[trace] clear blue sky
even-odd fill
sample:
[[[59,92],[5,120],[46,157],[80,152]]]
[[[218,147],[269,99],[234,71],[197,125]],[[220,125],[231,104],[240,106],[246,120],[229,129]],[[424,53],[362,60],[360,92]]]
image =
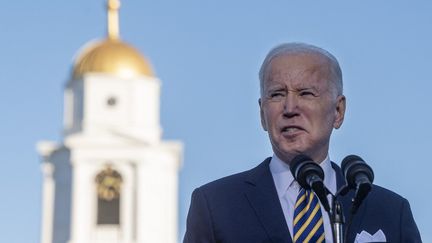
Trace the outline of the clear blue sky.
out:
[[[307,42],[327,49],[338,58],[344,73],[344,82],[348,105],[346,119],[342,128],[334,133],[331,145],[330,158],[338,163],[347,155],[353,153],[361,156],[375,169],[376,183],[395,191],[409,199],[416,220],[425,242],[432,242],[432,212],[427,201],[432,199],[429,180],[432,162],[428,153],[432,148],[432,114],[430,105],[432,54],[432,4],[428,1],[322,1],[318,2],[302,1],[204,1],[133,1],[123,0],[120,14],[122,38],[136,47],[151,61],[158,76],[162,81],[161,118],[165,139],[181,139],[185,144],[184,163],[180,173],[179,234],[183,235],[191,191],[199,185],[223,176],[251,168],[272,154],[267,137],[260,127],[257,101],[259,94],[257,73],[262,60],[269,49],[280,42],[297,41]],[[62,93],[65,82],[69,78],[72,60],[77,50],[89,40],[105,36],[105,0],[93,0],[49,1],[4,1],[0,10],[0,88],[0,143],[1,157],[0,242],[39,242],[41,207],[41,171],[35,145],[38,140],[47,139],[60,141],[62,125]]]

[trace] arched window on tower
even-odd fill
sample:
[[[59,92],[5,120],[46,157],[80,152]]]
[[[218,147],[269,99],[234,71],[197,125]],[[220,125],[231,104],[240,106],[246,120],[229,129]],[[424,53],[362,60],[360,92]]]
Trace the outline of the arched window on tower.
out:
[[[97,175],[95,180],[97,189],[97,225],[120,225],[120,202],[122,182],[122,177],[117,171],[112,169],[110,165],[107,165],[106,168]]]

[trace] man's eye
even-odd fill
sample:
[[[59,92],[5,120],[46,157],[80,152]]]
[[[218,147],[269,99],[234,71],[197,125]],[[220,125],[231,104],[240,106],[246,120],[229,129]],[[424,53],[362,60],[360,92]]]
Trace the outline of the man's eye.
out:
[[[270,96],[272,98],[279,98],[284,96],[284,93],[280,92],[274,92],[276,93],[271,93]]]
[[[299,92],[299,95],[302,96],[316,96],[315,93],[314,93],[311,91],[303,91]]]

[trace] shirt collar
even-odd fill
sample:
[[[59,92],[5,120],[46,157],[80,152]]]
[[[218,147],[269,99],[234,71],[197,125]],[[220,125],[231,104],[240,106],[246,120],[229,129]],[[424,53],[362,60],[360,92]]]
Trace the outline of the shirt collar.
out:
[[[290,186],[292,185],[295,180],[291,172],[290,173],[290,168],[288,164],[279,159],[274,153],[270,162],[269,167],[273,177],[278,195],[280,197],[282,197]]]
[[[288,164],[283,161],[274,154],[273,155],[271,161],[269,165],[275,184],[277,191],[278,195],[281,196],[286,192],[286,190],[296,182],[291,172]],[[335,194],[336,190],[335,178],[335,174],[331,164],[328,154],[325,159],[318,165],[323,169],[324,173],[324,185],[329,189],[332,194]]]
[[[324,184],[327,189],[334,195],[335,195],[336,191],[336,175],[331,163],[329,156],[328,154],[325,159],[319,164],[323,170],[324,172]]]

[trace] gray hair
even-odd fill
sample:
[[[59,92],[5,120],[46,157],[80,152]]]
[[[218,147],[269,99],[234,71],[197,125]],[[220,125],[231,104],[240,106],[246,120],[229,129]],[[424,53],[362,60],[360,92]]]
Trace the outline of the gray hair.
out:
[[[334,84],[338,95],[342,95],[343,91],[343,87],[342,72],[338,62],[336,58],[332,54],[325,50],[319,47],[304,43],[292,42],[294,43],[289,43],[281,44],[273,48],[267,55],[264,60],[262,64],[259,72],[260,86],[260,92],[263,96],[264,81],[264,77],[267,71],[269,65],[271,61],[275,58],[283,55],[308,54],[315,54],[325,58],[329,63],[329,67],[331,74],[331,80]]]

